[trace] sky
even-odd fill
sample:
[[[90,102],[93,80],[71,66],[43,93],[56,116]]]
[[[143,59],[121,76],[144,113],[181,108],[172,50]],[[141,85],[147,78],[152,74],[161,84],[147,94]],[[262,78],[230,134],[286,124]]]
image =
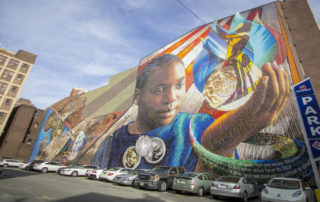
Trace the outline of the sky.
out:
[[[108,84],[110,77],[138,65],[141,59],[204,23],[206,23],[263,5],[275,1],[271,0],[150,0],[54,0],[1,0],[0,25],[0,46],[11,51],[16,52],[21,49],[37,55],[35,63],[19,96],[30,100],[37,108],[44,109],[69,95],[72,88],[80,88],[88,90],[93,90]],[[317,21],[320,22],[320,0],[308,0]]]

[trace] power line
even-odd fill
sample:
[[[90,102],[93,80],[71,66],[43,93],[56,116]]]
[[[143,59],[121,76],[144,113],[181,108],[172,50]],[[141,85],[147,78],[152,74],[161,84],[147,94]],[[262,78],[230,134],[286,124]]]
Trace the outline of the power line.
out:
[[[196,14],[188,7],[179,0],[176,0],[184,7],[192,14],[199,20],[204,24],[207,24]]]

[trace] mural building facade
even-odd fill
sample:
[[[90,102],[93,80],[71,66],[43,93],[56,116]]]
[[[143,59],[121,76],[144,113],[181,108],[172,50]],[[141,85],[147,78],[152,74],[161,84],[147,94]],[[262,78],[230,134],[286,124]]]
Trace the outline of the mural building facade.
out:
[[[99,89],[66,98],[48,108],[35,145],[29,160],[38,159],[59,161],[65,164],[79,163],[84,164],[92,164],[103,167],[151,168],[158,165],[183,166],[189,171],[212,172],[215,176],[224,175],[243,175],[262,182],[276,176],[298,177],[308,180],[312,179],[313,174],[293,98],[290,92],[290,87],[302,79],[294,56],[295,52],[290,47],[290,37],[287,33],[287,28],[283,21],[283,2],[275,2],[200,26],[140,60],[139,67],[133,68],[111,78],[108,85]]]

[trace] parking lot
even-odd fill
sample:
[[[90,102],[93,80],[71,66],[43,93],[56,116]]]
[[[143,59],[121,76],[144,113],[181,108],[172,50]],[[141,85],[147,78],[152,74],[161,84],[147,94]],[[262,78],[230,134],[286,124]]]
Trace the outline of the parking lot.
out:
[[[166,192],[160,192],[149,190],[144,190],[127,186],[121,186],[112,183],[95,180],[90,180],[85,177],[73,177],[57,175],[56,173],[46,173],[44,174],[37,172],[21,170],[17,168],[4,168],[2,173],[0,176],[0,201],[5,201],[16,202],[21,201],[25,202],[48,201],[66,202],[67,201],[151,201],[155,202],[170,201],[182,201],[186,202],[203,201],[236,201],[231,199],[224,199],[216,200],[212,199],[210,195],[206,195],[203,197],[199,197],[188,193],[178,194],[170,190]],[[249,200],[252,201],[259,201],[257,198]]]

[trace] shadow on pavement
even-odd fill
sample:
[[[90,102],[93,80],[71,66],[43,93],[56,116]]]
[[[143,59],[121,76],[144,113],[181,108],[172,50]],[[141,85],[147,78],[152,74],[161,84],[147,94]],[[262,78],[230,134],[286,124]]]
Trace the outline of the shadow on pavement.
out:
[[[128,202],[126,201],[135,202],[145,201],[148,202],[163,202],[165,201],[152,196],[146,194],[144,198],[131,199],[113,196],[112,196],[105,194],[92,193],[88,193],[86,194],[80,195],[67,198],[59,200],[53,201],[56,202],[75,202],[73,201],[82,202],[92,201],[97,202],[107,202],[105,201],[112,202]]]
[[[2,173],[0,175],[0,180],[3,179],[11,178],[22,177],[33,175],[37,175],[42,173],[40,173],[29,171],[22,170],[15,168],[3,168]]]

